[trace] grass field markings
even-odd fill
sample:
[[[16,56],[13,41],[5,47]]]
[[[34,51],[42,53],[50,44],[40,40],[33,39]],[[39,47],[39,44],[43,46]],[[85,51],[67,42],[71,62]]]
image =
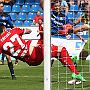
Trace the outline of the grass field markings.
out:
[[[16,74],[16,77],[24,78],[22,77],[29,78],[31,77],[36,78],[34,77],[38,78],[36,77],[43,78],[43,76],[17,76]],[[12,77],[10,76],[0,76],[0,78],[3,77]]]
[[[66,88],[63,90],[90,90],[90,88]]]
[[[65,75],[68,74],[66,75],[71,75],[71,73],[60,73],[60,75]],[[80,72],[80,74],[90,74],[90,72]],[[55,76],[59,74],[57,74],[52,74],[52,76]]]

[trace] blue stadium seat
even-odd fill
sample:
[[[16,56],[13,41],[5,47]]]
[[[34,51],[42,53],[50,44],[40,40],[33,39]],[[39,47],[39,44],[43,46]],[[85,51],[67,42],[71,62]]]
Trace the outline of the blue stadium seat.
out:
[[[32,12],[28,13],[28,15],[27,19],[29,20],[33,20],[33,18],[34,18],[36,14],[34,13],[30,13]]]
[[[28,26],[27,27],[32,25],[34,23],[31,21],[28,20],[24,21],[24,26]]]
[[[17,13],[21,11],[20,9],[20,5],[13,5],[12,8],[12,12],[16,12]]]
[[[30,12],[30,5],[23,5],[22,8],[22,12]]]
[[[4,12],[8,12],[7,13],[11,12],[11,6],[9,5],[4,5]]]
[[[77,13],[77,18],[78,18],[84,14],[84,13],[80,11],[80,12]]]
[[[18,15],[18,20],[26,20],[26,13],[24,13],[20,12]]]
[[[43,12],[43,10],[40,6],[39,11],[42,12]]]
[[[70,11],[78,11],[79,9],[78,10],[78,5],[74,4],[76,5],[71,5],[70,7]]]
[[[32,4],[30,5],[35,4],[35,0],[25,0],[25,4]]]
[[[45,15],[41,12],[40,15],[43,16]]]
[[[40,0],[35,0],[35,4],[40,4]]]
[[[24,4],[24,0],[16,0],[16,3],[15,4],[23,5]]]
[[[37,12],[40,8],[40,6],[38,5],[32,5],[31,8],[32,13],[33,12]]]
[[[13,21],[17,19],[17,14],[15,13],[10,13],[11,18]]]
[[[14,24],[16,25],[14,26],[22,26],[23,24],[23,22],[21,21],[16,20]]]
[[[70,19],[73,19],[74,17],[74,12],[68,12],[67,16],[69,20]]]

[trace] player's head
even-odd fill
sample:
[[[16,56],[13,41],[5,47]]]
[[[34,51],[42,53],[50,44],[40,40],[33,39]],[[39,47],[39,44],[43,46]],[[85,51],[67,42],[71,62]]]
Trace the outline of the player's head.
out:
[[[4,32],[5,30],[6,32],[6,27],[4,26],[5,25],[0,23],[0,34]]]
[[[58,0],[56,0],[54,4],[54,9],[56,12],[60,12],[60,1]]]
[[[37,11],[36,15],[37,13],[37,16],[40,16],[40,11]]]
[[[43,19],[39,18],[38,23],[40,26],[43,22]]]
[[[0,12],[3,12],[4,6],[3,2],[0,2]]]

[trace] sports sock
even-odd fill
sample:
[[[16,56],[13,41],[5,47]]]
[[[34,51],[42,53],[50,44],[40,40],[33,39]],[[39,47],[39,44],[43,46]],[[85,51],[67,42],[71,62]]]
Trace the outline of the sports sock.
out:
[[[61,63],[63,63],[63,64],[68,66],[68,67],[73,73],[78,74],[79,74],[79,73],[75,66],[68,53],[65,47],[63,47],[60,54],[61,58],[60,61],[61,59]]]
[[[14,75],[14,71],[12,62],[8,62],[8,66],[12,77]]]

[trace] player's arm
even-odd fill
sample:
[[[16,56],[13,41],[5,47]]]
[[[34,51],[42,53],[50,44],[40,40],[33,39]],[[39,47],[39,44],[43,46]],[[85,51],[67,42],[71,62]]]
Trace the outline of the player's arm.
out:
[[[82,16],[80,17],[76,20],[75,21],[74,23],[73,21],[73,25],[76,25],[82,21]]]
[[[29,34],[33,31],[31,29],[25,28],[24,31],[25,29],[24,34]]]
[[[84,42],[85,42],[84,38],[77,32],[76,34],[75,32],[76,36],[78,36],[80,39],[81,40]]]
[[[14,28],[10,15],[8,15],[8,23],[10,26],[10,28]]]

